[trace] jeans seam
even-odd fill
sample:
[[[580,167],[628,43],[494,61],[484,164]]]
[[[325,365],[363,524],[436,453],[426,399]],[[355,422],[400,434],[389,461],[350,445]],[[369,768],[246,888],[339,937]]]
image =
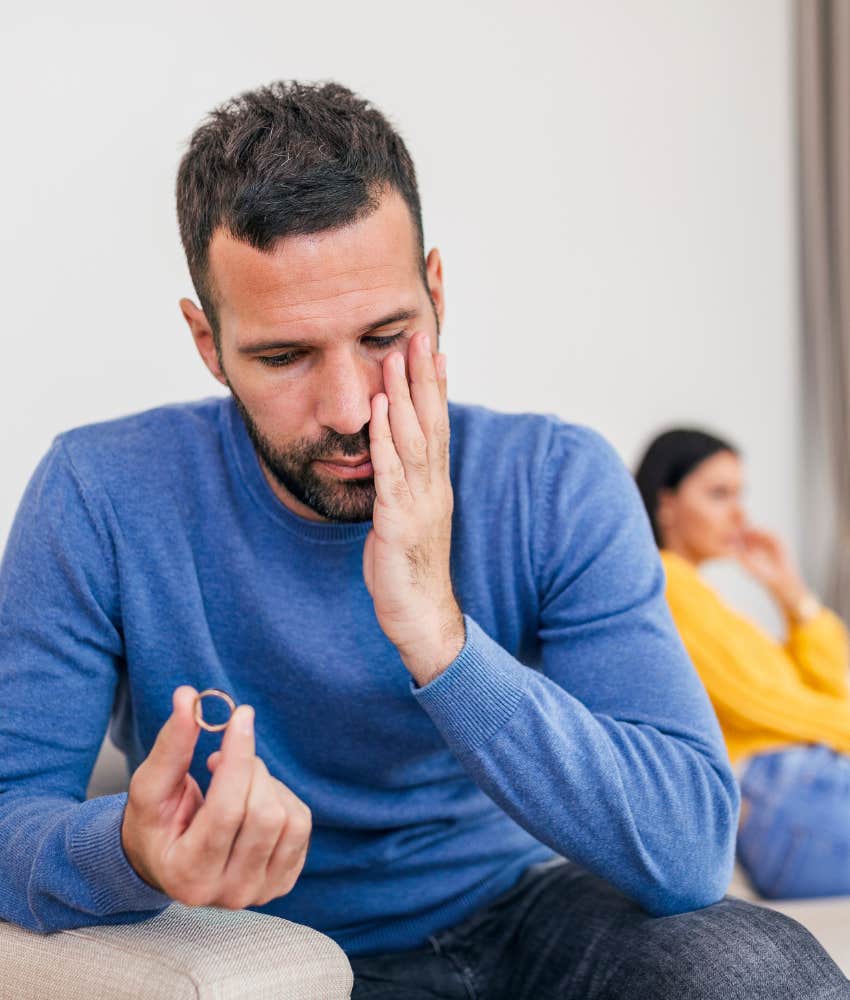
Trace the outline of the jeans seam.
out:
[[[475,988],[475,976],[473,970],[467,965],[447,951],[443,951],[443,955],[452,965],[460,976],[469,1000],[478,1000],[478,995]]]

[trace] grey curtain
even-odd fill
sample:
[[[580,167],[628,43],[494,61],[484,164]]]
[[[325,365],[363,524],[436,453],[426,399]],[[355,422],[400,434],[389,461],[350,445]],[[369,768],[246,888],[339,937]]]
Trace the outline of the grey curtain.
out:
[[[820,588],[823,599],[850,622],[850,0],[796,0],[800,203],[802,242],[802,282],[805,431],[803,443],[807,488],[829,494],[807,497],[807,545],[821,544],[825,555]],[[818,459],[826,466],[821,476],[810,474]]]

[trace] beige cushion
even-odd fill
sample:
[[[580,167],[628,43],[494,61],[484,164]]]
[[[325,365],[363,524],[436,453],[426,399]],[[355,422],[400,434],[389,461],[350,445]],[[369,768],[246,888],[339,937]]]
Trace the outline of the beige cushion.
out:
[[[845,975],[850,976],[850,897],[836,897],[800,900],[771,900],[760,897],[747,878],[746,874],[740,866],[736,865],[732,882],[727,891],[731,894],[779,911],[796,920],[808,929],[841,968]]]
[[[189,908],[175,902],[159,915],[136,924],[88,927],[43,936],[0,921],[0,996],[22,1000],[208,1000],[347,1000],[353,985],[353,976],[346,955],[329,937],[303,926],[268,915],[203,907]]]

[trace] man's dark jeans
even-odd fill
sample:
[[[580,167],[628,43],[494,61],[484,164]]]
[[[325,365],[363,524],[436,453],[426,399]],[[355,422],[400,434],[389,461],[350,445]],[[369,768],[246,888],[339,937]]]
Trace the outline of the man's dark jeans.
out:
[[[458,925],[431,936],[427,948],[351,959],[355,980],[352,1000],[434,1000],[673,1000],[836,1000],[850,997],[850,983],[811,934],[798,923],[774,911],[731,897],[703,909],[667,917],[651,917],[609,884],[571,863],[558,859],[531,867],[511,889]]]

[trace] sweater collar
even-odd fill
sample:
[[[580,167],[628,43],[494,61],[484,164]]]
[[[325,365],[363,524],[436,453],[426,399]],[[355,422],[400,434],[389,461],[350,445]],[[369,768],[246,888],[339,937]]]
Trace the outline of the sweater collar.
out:
[[[677,571],[687,573],[699,578],[699,572],[696,566],[684,557],[670,549],[662,548],[659,551],[662,561],[665,567],[670,567]]]

